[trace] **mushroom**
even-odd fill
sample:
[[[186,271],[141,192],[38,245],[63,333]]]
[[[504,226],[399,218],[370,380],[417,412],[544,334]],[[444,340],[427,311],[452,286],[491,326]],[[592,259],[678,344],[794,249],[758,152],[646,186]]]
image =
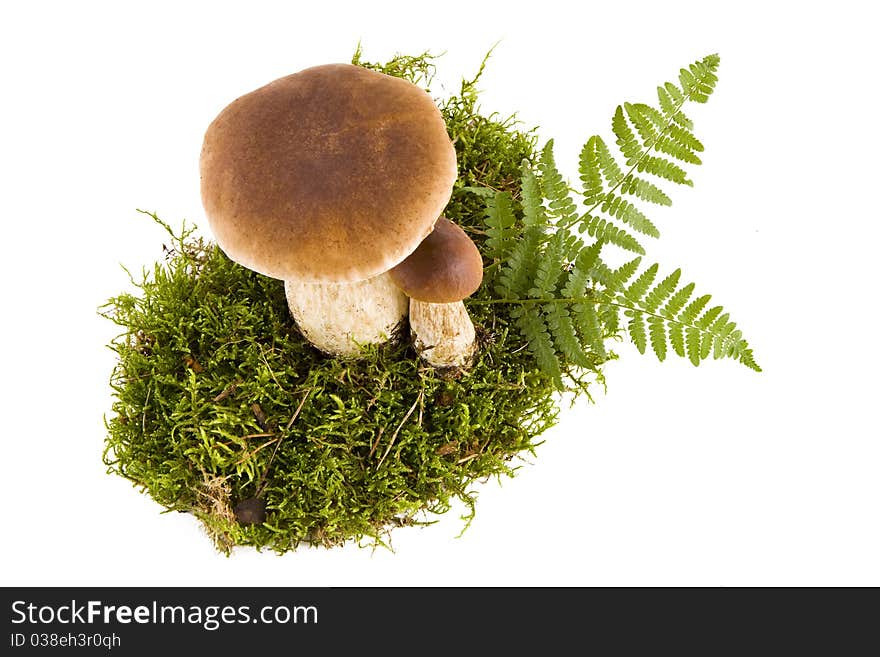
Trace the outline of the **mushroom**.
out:
[[[442,216],[437,222],[433,231],[408,258],[391,270],[391,279],[410,297],[409,320],[415,349],[425,361],[438,368],[467,366],[473,356],[475,343],[475,329],[462,300],[477,290],[482,282],[483,268],[482,258],[476,246],[462,229]]]
[[[221,249],[233,260],[261,274],[284,280],[289,308],[303,335],[317,348],[332,355],[355,356],[363,345],[386,342],[407,313],[407,298],[389,279],[387,271],[408,256],[432,230],[434,223],[448,201],[457,173],[455,152],[439,110],[426,92],[410,82],[352,65],[332,64],[310,68],[277,80],[235,100],[218,114],[206,131],[200,159],[202,200],[212,230]]]

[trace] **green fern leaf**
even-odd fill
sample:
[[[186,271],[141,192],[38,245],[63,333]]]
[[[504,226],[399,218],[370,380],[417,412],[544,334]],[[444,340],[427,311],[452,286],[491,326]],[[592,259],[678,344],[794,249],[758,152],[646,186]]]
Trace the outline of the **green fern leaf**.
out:
[[[714,306],[705,312],[696,323],[696,326],[701,329],[706,330],[710,328],[723,311],[723,306]]]
[[[649,202],[669,207],[672,203],[671,199],[660,189],[652,183],[644,179],[630,174],[623,180],[619,189],[621,193],[635,196]]]
[[[680,287],[681,271],[677,269],[657,283],[659,267],[656,263],[640,271],[640,256],[612,270],[599,256],[605,242],[642,255],[645,251],[629,230],[655,237],[660,233],[634,201],[671,205],[670,197],[647,177],[654,177],[685,185],[693,184],[680,163],[700,164],[703,145],[692,132],[692,123],[681,110],[687,102],[705,102],[714,90],[718,57],[712,55],[681,70],[677,85],[670,82],[657,88],[658,108],[642,103],[625,103],[617,107],[611,123],[616,142],[628,168],[625,172],[600,136],[591,136],[580,152],[579,173],[586,210],[580,217],[570,189],[555,164],[552,139],[546,143],[534,167],[523,161],[519,204],[508,194],[497,193],[487,199],[486,230],[494,291],[514,305],[510,314],[540,369],[560,384],[569,367],[594,367],[606,358],[604,339],[620,335],[623,328],[641,354],[650,346],[661,362],[671,351],[697,365],[709,357],[732,358],[760,372],[750,346],[720,305],[708,308],[709,294],[694,298],[694,283]],[[586,247],[572,231],[577,223],[578,232],[596,239]],[[621,309],[627,321],[621,327]]]
[[[601,199],[604,191],[598,156],[596,152],[596,146],[595,142],[598,138],[594,136],[588,140],[581,151],[579,161],[579,168],[580,178],[583,184],[583,189],[584,203],[587,205],[592,205]]]
[[[677,286],[681,275],[681,270],[677,269],[655,286],[646,296],[643,305],[646,311],[653,313],[659,308],[661,303],[669,297],[673,293]]]
[[[696,138],[690,130],[675,123],[670,123],[667,127],[668,137],[695,152],[704,152],[704,145]]]
[[[640,173],[646,172],[673,182],[693,186],[693,182],[687,178],[686,172],[680,167],[667,159],[655,156],[645,156],[637,162],[636,168]]]
[[[679,81],[682,89],[689,100],[700,103],[706,103],[713,90],[718,78],[714,73],[721,59],[716,55],[710,55],[700,61],[691,64],[689,68],[680,70]]]
[[[700,359],[704,360],[708,358],[712,351],[713,336],[707,332],[701,332]]]
[[[747,341],[740,339],[737,343],[733,351],[733,356],[740,362],[756,372],[761,372],[762,368],[756,362],[752,351],[748,346]]]
[[[603,242],[597,241],[591,245],[582,249],[575,260],[569,272],[561,293],[564,298],[574,299],[584,296],[590,278],[591,272],[599,257]]]
[[[620,329],[620,322],[619,309],[617,306],[608,304],[602,304],[599,308],[599,315],[601,323],[605,328],[606,335],[615,335],[619,333]],[[726,344],[724,349],[727,349]]]
[[[609,192],[605,196],[601,208],[602,211],[610,215],[619,219],[633,228],[637,231],[648,236],[657,238],[660,234],[656,226],[635,206],[624,199]]]
[[[675,322],[669,324],[669,342],[673,349],[674,353],[681,357],[686,357],[684,339],[684,326],[679,323]]]
[[[660,312],[660,314],[669,319],[674,319],[689,300],[695,288],[695,283],[690,283],[685,286],[673,294],[669,300]]]
[[[717,359],[725,357],[725,340],[732,331],[736,324],[729,322],[729,313],[725,313],[715,321],[709,331],[714,335],[713,344],[713,358]]]
[[[643,313],[636,310],[629,309],[624,312],[630,318],[627,327],[630,338],[640,353],[644,355],[647,345],[647,337]]]
[[[664,361],[667,354],[667,338],[665,324],[662,318],[655,315],[648,316],[648,327],[651,347],[660,362]]]
[[[657,91],[658,99],[660,107],[665,116],[669,119],[678,111],[681,103],[675,100],[667,89],[662,86],[658,86]]]
[[[650,105],[642,103],[632,103],[633,111],[637,113],[645,120],[649,122],[655,135],[659,133],[664,133],[667,129],[670,120],[660,111]]]
[[[497,293],[503,298],[514,299],[525,297],[534,279],[538,264],[534,254],[539,252],[542,243],[546,237],[541,228],[534,226],[524,227],[522,235],[510,251],[506,261],[498,277],[495,288]]]
[[[577,207],[570,195],[568,184],[557,169],[553,153],[553,141],[551,138],[547,143],[542,151],[539,163],[539,169],[541,173],[541,182],[543,191],[548,203],[550,213],[564,224],[571,223],[577,219]]]
[[[604,345],[603,323],[608,326],[607,322],[602,322],[597,312],[595,304],[591,302],[583,302],[573,305],[573,311],[577,332],[583,344],[587,346],[603,360],[606,356]]]
[[[623,112],[622,106],[618,106],[612,120],[612,128],[614,133],[617,138],[616,142],[622,153],[626,159],[626,165],[631,166],[635,165],[644,153],[641,145],[627,122]]]
[[[696,318],[706,305],[711,298],[711,295],[704,295],[694,300],[678,315],[677,320],[687,324],[693,324]]]
[[[625,102],[624,107],[627,116],[638,133],[646,149],[650,149],[656,141],[658,136],[655,126],[651,119],[642,112],[633,104]]]
[[[686,98],[682,91],[673,83],[667,81],[663,89],[671,100],[672,104],[669,108],[665,107],[661,98],[661,106],[666,114],[677,124],[688,129],[693,129],[693,122],[684,115],[680,108],[686,100]],[[680,109],[674,111],[676,107]]]
[[[622,181],[624,177],[623,173],[614,157],[613,157],[604,141],[599,136],[594,136],[594,147],[599,166],[608,184],[612,186],[616,185]]]
[[[558,387],[562,388],[561,373],[561,365],[556,354],[554,346],[546,325],[540,313],[540,309],[534,306],[522,307],[520,315],[516,318],[516,324],[527,341],[528,347],[535,357],[538,365],[541,370],[552,377]]]
[[[579,225],[579,230],[586,233],[595,238],[614,245],[631,252],[644,255],[645,251],[636,238],[622,229],[617,227],[601,217],[587,214],[583,216]]]
[[[523,214],[523,224],[526,226],[545,226],[547,223],[547,218],[544,210],[542,197],[540,187],[537,178],[531,169],[527,161],[523,161],[521,171],[521,202]]]
[[[697,165],[702,163],[701,159],[691,150],[680,143],[669,138],[664,138],[656,140],[655,147],[657,151],[662,152],[675,158],[681,161]]]
[[[620,290],[635,274],[641,262],[641,257],[637,257],[620,266],[620,267],[612,271],[610,276],[606,283],[606,287],[611,291]]]
[[[528,292],[528,296],[537,299],[543,299],[554,294],[557,282],[563,273],[560,241],[558,232],[548,243],[544,251],[537,255],[537,264],[534,285]]]
[[[556,303],[544,304],[544,309],[547,325],[557,349],[567,361],[581,367],[590,367],[590,360],[584,351],[578,338],[575,326],[567,309],[562,304]]]
[[[504,261],[512,247],[516,244],[519,233],[515,226],[516,220],[513,209],[513,200],[510,194],[505,192],[496,192],[487,201],[486,211],[487,239],[485,244],[488,250],[488,254],[493,260]]]
[[[698,366],[700,362],[701,342],[701,333],[695,328],[691,327],[687,327],[685,332],[686,336],[686,350],[688,358],[694,366]]]
[[[636,279],[629,287],[624,290],[623,295],[627,300],[637,303],[641,301],[654,281],[658,271],[659,265],[655,263],[648,268],[641,274]]]

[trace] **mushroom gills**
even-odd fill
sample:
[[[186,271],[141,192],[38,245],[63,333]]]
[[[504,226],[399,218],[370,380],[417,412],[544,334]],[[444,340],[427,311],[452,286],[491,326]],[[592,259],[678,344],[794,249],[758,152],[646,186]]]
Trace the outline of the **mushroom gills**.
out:
[[[369,279],[350,283],[285,281],[285,290],[289,308],[303,336],[318,349],[330,355],[342,357],[356,357],[364,346],[383,343],[389,340],[402,320],[408,315],[408,298],[392,281],[387,272]]]

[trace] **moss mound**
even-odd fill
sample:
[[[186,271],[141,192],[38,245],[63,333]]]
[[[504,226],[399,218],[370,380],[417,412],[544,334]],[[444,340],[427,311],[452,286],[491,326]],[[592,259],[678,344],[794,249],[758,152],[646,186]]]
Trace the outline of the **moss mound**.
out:
[[[479,357],[467,373],[439,373],[420,362],[405,339],[369,351],[365,359],[351,362],[325,357],[303,340],[288,312],[282,283],[254,273],[230,261],[213,243],[203,241],[184,228],[178,235],[153,215],[172,235],[164,257],[138,284],[139,292],[113,297],[102,312],[124,330],[111,346],[119,356],[111,381],[114,397],[104,458],[110,472],[127,477],[167,509],[195,513],[222,551],[239,544],[285,551],[304,543],[334,546],[351,539],[382,544],[393,527],[422,522],[461,499],[474,512],[473,482],[494,475],[513,474],[516,455],[532,450],[539,435],[554,423],[558,412],[552,380],[540,373],[521,339],[508,332],[509,317],[503,304],[472,304],[468,307],[478,331]],[[475,79],[463,82],[459,93],[439,103],[459,155],[460,177],[446,214],[482,243],[483,202],[467,186],[483,186],[517,193],[520,162],[534,155],[535,134],[520,130],[512,118],[480,115],[476,103]],[[431,55],[398,56],[384,65],[362,62],[358,52],[353,62],[406,78],[429,89],[435,63]],[[482,288],[473,298],[490,298],[491,292]],[[246,516],[262,518],[266,521],[247,524]]]

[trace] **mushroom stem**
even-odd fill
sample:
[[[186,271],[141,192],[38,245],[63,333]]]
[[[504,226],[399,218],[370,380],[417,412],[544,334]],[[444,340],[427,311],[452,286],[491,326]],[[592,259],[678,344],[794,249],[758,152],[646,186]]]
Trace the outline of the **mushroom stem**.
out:
[[[466,367],[471,361],[475,348],[475,328],[462,301],[447,303],[433,303],[420,301],[411,298],[409,307],[410,323],[414,346],[418,354],[431,365],[438,368],[451,367]]]
[[[387,272],[369,279],[350,283],[306,282],[290,280],[285,281],[285,290],[289,308],[303,336],[318,349],[333,356],[356,357],[362,346],[387,342],[392,336],[396,327],[407,316],[407,296],[394,285]]]

